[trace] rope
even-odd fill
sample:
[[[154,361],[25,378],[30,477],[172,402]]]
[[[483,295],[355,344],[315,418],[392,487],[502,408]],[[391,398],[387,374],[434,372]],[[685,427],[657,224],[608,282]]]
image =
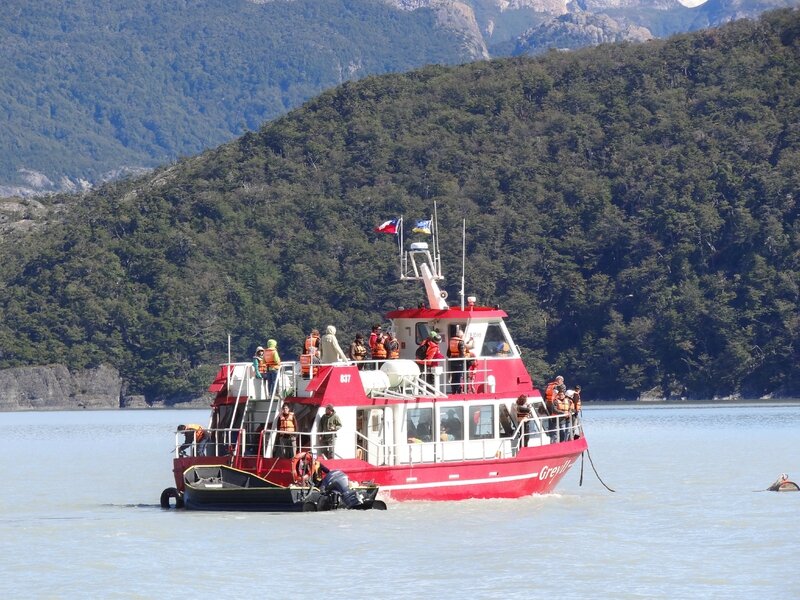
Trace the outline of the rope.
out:
[[[582,452],[581,457],[580,477],[579,480],[579,487],[582,486],[583,481],[584,465],[584,452]]]
[[[585,451],[594,472],[600,482],[607,490],[611,492],[616,492],[607,485],[606,485],[600,477],[593,463],[588,447]]]

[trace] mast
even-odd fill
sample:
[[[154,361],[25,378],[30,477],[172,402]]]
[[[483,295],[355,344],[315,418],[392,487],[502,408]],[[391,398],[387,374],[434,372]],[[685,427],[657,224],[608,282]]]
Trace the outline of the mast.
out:
[[[441,270],[441,260],[438,242],[438,227],[436,206],[434,202],[434,214],[431,219],[431,233],[432,239],[430,245],[426,242],[414,242],[410,243],[408,250],[403,250],[403,232],[401,220],[400,239],[401,246],[400,253],[401,281],[422,281],[425,287],[429,308],[442,310],[450,307],[446,301],[448,292],[440,289],[437,282],[444,279]]]

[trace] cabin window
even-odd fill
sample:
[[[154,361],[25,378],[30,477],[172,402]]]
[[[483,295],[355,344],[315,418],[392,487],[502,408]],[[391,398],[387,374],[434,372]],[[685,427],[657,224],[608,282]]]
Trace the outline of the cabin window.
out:
[[[415,342],[418,346],[426,339],[427,339],[430,331],[429,324],[426,322],[416,323],[415,330]]]
[[[429,442],[433,441],[432,435],[433,415],[433,408],[411,408],[407,410],[407,435],[410,442],[414,440],[419,440],[423,442]]]
[[[440,430],[443,435],[447,436],[447,440],[442,438],[442,441],[448,441],[452,435],[452,440],[459,441],[464,439],[463,418],[463,405],[456,407],[443,407],[439,409]]]
[[[493,405],[470,405],[468,409],[470,417],[469,420],[469,439],[474,440],[492,438],[494,434],[494,409]]]
[[[481,356],[511,356],[511,342],[506,336],[499,322],[488,324],[481,352]]]

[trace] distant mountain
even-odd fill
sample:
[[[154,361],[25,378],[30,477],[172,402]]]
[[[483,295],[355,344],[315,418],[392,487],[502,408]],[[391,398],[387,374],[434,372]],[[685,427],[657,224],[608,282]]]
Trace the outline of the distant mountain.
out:
[[[456,299],[460,281],[462,218],[468,225],[464,278],[467,293],[484,305],[502,306],[536,384],[560,371],[582,385],[588,398],[779,396],[800,395],[800,192],[800,11],[781,10],[714,29],[641,44],[617,44],[370,77],[342,84],[238,139],[138,178],[113,182],[85,194],[0,203],[0,369],[19,368],[1,381],[0,405],[13,388],[19,396],[59,385],[89,402],[101,402],[87,378],[102,375],[125,402],[172,402],[198,396],[228,354],[245,361],[265,339],[277,339],[283,358],[295,357],[309,328],[335,324],[343,343],[379,320],[387,310],[419,303],[421,290],[397,281],[396,240],[372,228],[390,217],[422,218],[438,203],[445,290]],[[48,364],[48,375],[29,368]]]
[[[719,24],[743,16],[752,17],[769,8],[797,4],[800,0],[711,0],[692,10],[673,0],[262,0],[5,0],[0,17],[0,197],[59,191],[82,191],[99,182],[162,165],[232,139],[297,106],[329,87],[373,74],[404,71],[428,64],[448,65],[514,54],[528,54],[622,40],[636,41]]]

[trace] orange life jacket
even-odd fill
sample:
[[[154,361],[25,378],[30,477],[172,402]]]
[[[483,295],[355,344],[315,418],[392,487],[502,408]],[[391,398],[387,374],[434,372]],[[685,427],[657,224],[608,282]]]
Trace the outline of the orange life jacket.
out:
[[[319,337],[310,335],[305,339],[304,346],[305,354],[314,354],[318,353],[318,343]],[[312,352],[312,348],[314,349]]]
[[[396,339],[392,339],[387,341],[385,346],[387,350],[387,354],[389,359],[396,359],[400,357],[399,348],[400,348],[399,343]]]
[[[274,348],[269,348],[264,351],[264,357],[263,361],[266,366],[266,370],[272,370],[276,369],[280,365],[276,358],[276,352]]]
[[[387,359],[387,351],[383,339],[379,337],[376,341],[373,350],[372,359]]]
[[[302,376],[308,376],[311,371],[311,366],[313,362],[314,355],[309,353],[310,354],[303,354],[299,357],[301,368],[301,372]],[[318,367],[315,366],[313,370],[314,370],[314,375],[316,375],[318,371]]]
[[[561,398],[558,394],[554,399],[554,405],[557,411],[565,413],[569,412],[570,404],[570,400],[565,397]]]
[[[194,431],[194,438],[196,442],[200,442],[205,436],[205,431],[202,426],[194,424],[190,424],[185,426],[185,431],[190,431],[190,430]]]
[[[282,414],[279,416],[278,427],[279,431],[284,432],[296,432],[295,424],[295,420],[294,413],[290,412],[287,416]]]
[[[465,352],[466,348],[463,344],[463,338],[461,337],[455,336],[450,338],[448,352],[448,356],[452,358],[457,358],[465,356],[465,354],[462,354],[462,348]]]
[[[268,368],[267,364],[263,357],[263,356],[260,358],[258,358],[258,370],[262,375],[267,372]]]

